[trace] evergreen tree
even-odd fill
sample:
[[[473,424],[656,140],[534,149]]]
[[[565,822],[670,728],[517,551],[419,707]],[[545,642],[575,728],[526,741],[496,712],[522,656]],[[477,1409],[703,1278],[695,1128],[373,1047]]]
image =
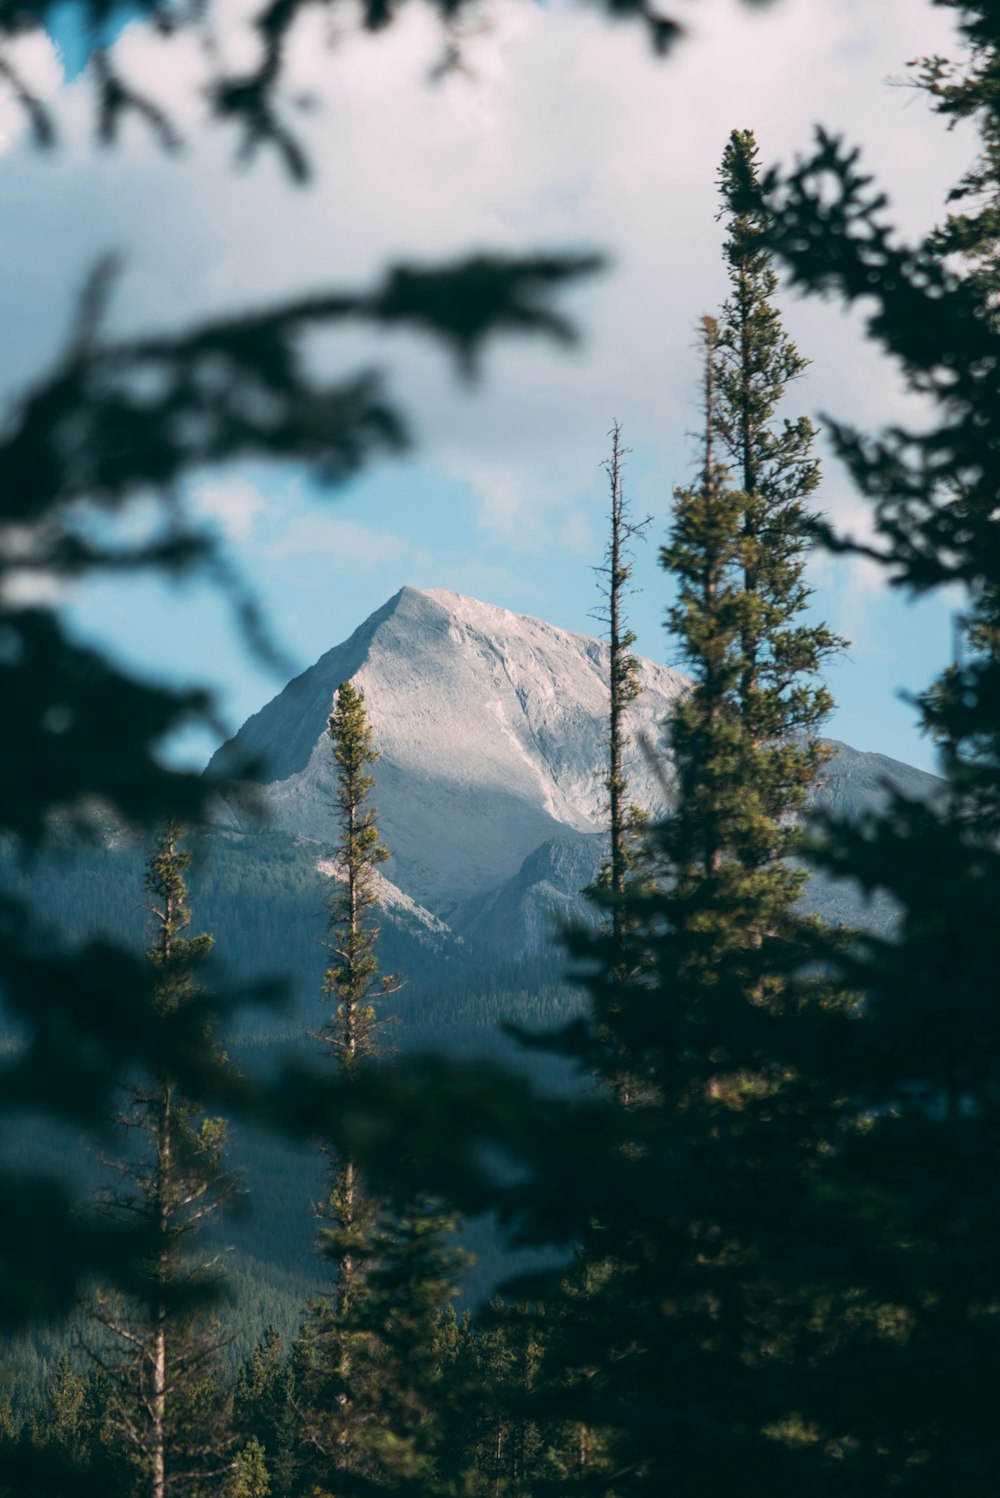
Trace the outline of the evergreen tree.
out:
[[[347,1074],[363,1059],[376,1054],[378,1029],[391,1020],[376,1004],[401,987],[396,976],[379,975],[377,948],[379,929],[373,915],[379,902],[373,875],[389,855],[378,830],[376,808],[366,804],[376,781],[371,771],[379,757],[365,711],[363,691],[347,681],[338,687],[328,727],[337,773],[337,795],[341,833],[338,851],[341,875],[330,901],[331,949],[334,960],[324,973],[323,995],[336,1006],[321,1035],[325,1045]]]
[[[401,987],[396,976],[380,975],[377,953],[379,930],[374,914],[379,902],[373,875],[389,855],[378,830],[376,807],[366,804],[376,781],[371,769],[379,758],[365,711],[363,691],[347,681],[338,687],[328,729],[337,770],[337,794],[341,834],[338,850],[340,873],[330,902],[331,950],[333,960],[324,973],[323,994],[333,1010],[321,1033],[322,1043],[348,1078],[362,1061],[377,1054],[379,1030],[392,1020],[378,1004]],[[356,1162],[348,1156],[335,1161],[333,1184],[322,1213],[333,1223],[321,1233],[324,1252],[336,1265],[337,1281],[335,1297],[337,1319],[346,1320],[373,1258],[369,1242],[379,1208],[366,1194]],[[341,1348],[342,1376],[350,1374],[350,1353],[346,1340]]]
[[[534,1407],[543,1366],[543,1348],[548,1328],[537,1307],[525,1301],[508,1302],[496,1294],[475,1334],[476,1365],[473,1383],[476,1391],[475,1418],[470,1424],[475,1440],[473,1467],[477,1478],[476,1491],[493,1498],[531,1491],[541,1472],[544,1437]]]
[[[831,545],[878,557],[895,583],[916,595],[947,586],[964,594],[955,660],[918,702],[922,723],[939,745],[946,786],[930,802],[896,794],[860,827],[832,821],[823,867],[890,894],[900,914],[893,940],[863,936],[843,960],[844,976],[864,994],[864,1022],[852,1047],[839,1057],[837,1083],[866,1120],[832,1156],[824,1187],[836,1203],[843,1267],[840,1290],[856,1309],[838,1325],[833,1364],[805,1412],[821,1445],[839,1431],[838,1494],[924,1494],[952,1491],[981,1498],[996,1488],[989,1375],[998,1357],[1000,1282],[994,1249],[1000,1227],[995,1141],[1000,1123],[1000,1016],[995,1003],[1000,886],[1000,548],[997,543],[997,497],[1000,487],[1000,343],[996,296],[1000,263],[1000,35],[995,4],[951,4],[970,50],[958,65],[933,57],[918,65],[918,78],[946,119],[974,119],[982,135],[979,157],[951,195],[951,216],[921,244],[903,243],[885,217],[885,198],[859,169],[858,156],[828,136],[785,180],[767,179],[768,238],[804,289],[865,303],[870,331],[933,410],[920,429],[894,428],[875,437],[832,423],[834,441],[860,492],[872,502],[874,541],[860,548],[831,535]]]
[[[635,838],[644,821],[641,811],[628,803],[628,781],[625,771],[625,752],[630,741],[625,722],[628,708],[643,691],[639,662],[632,650],[636,637],[627,622],[624,605],[634,568],[630,544],[645,531],[652,517],[634,522],[624,484],[624,468],[629,449],[622,447],[620,422],[614,420],[611,430],[611,454],[605,466],[609,481],[609,540],[602,565],[596,569],[602,580],[604,604],[598,614],[608,629],[609,659],[608,770],[605,785],[608,795],[610,854],[606,880],[612,903],[611,915],[614,938],[621,949],[624,964],[626,933],[623,908],[627,876],[635,861]]]
[[[842,1033],[846,1007],[820,976],[833,938],[796,906],[806,876],[786,861],[797,844],[796,814],[825,753],[812,736],[829,703],[816,675],[837,642],[823,626],[802,626],[805,517],[797,481],[816,483],[804,427],[772,428],[783,372],[798,365],[765,298],[774,288],[759,261],[751,278],[736,243],[746,224],[733,228],[728,256],[750,282],[724,311],[725,344],[715,318],[704,318],[704,430],[699,481],[676,494],[671,536],[661,555],[677,589],[668,620],[693,683],[670,717],[677,795],[673,812],[653,834],[659,882],[630,888],[624,908],[647,955],[638,982],[621,983],[612,938],[579,936],[574,945],[592,1002],[590,1023],[565,1031],[562,1046],[612,1090],[623,1054],[638,1085],[627,1109],[610,1100],[588,1158],[589,1220],[580,1233],[592,1279],[584,1295],[571,1279],[560,1298],[558,1356],[565,1378],[548,1377],[543,1410],[579,1431],[586,1459],[573,1471],[563,1455],[559,1482],[616,1495],[642,1491],[791,1493],[798,1490],[803,1440],[797,1392],[815,1313],[815,1265],[801,1251],[812,1229],[811,1180],[841,1122],[841,1098],[825,1084],[817,1058]],[[756,467],[743,472],[746,489],[732,482],[718,455],[740,430]],[[724,170],[753,161],[748,138],[735,137]],[[740,397],[735,370],[748,377],[753,401]]]
[[[95,1433],[88,1425],[86,1408],[87,1380],[72,1365],[67,1354],[63,1353],[60,1357],[54,1377],[49,1381],[44,1409],[33,1412],[29,1419],[27,1435],[31,1444],[60,1460],[69,1471],[83,1471],[92,1464]]]
[[[194,1248],[204,1228],[232,1195],[233,1181],[221,1164],[225,1130],[223,1120],[205,1116],[198,1104],[184,1095],[172,1074],[163,1070],[127,1085],[127,1105],[118,1122],[137,1136],[138,1145],[119,1170],[122,1182],[105,1200],[110,1213],[139,1220],[147,1246],[144,1294],[129,1297],[100,1291],[90,1313],[100,1334],[90,1339],[87,1352],[105,1375],[109,1413],[140,1476],[141,1490],[151,1498],[212,1492],[228,1465],[227,1397],[215,1382],[216,1354],[231,1337],[211,1320],[203,1306],[218,1287],[217,1251]],[[182,847],[184,832],[170,821],[155,840],[146,871],[147,910],[154,928],[148,958],[155,972],[158,1010],[165,1020],[192,1000],[197,991],[196,973],[213,947],[210,935],[186,936],[191,919],[186,880],[192,856]]]
[[[272,1488],[268,1474],[264,1448],[260,1440],[254,1435],[240,1450],[234,1460],[233,1478],[228,1498],[270,1498]]]
[[[297,1383],[304,1418],[300,1438],[303,1466],[317,1493],[350,1491],[358,1485],[431,1494],[442,1427],[435,1397],[443,1376],[442,1316],[456,1292],[455,1279],[468,1260],[452,1243],[457,1220],[436,1201],[419,1193],[401,1206],[369,1192],[355,1160],[333,1141],[331,1190],[321,1209],[320,1250],[336,1271],[333,1297],[312,1307],[301,1339]],[[340,829],[338,884],[331,899],[331,964],[324,974],[323,993],[335,1007],[320,1037],[349,1083],[378,1052],[378,1030],[391,1019],[379,1006],[402,986],[397,976],[379,974],[376,870],[389,854],[379,834],[376,809],[367,802],[376,781],[371,771],[378,758],[361,691],[349,682],[340,684],[328,726],[337,772]]]
[[[767,224],[756,193],[759,171],[757,146],[752,131],[732,131],[723,156],[719,182],[727,228],[724,252],[731,288],[718,325],[714,415],[723,457],[742,496],[741,551],[743,590],[741,629],[742,673],[739,694],[742,722],[755,747],[796,728],[810,734],[829,712],[832,702],[822,685],[803,690],[801,678],[840,644],[824,626],[804,622],[801,616],[810,595],[804,580],[807,529],[815,519],[805,506],[819,484],[819,465],[811,449],[817,432],[807,417],[776,419],[788,383],[801,375],[808,365],[784,331],[774,299],[778,279],[763,236]],[[817,767],[814,757],[800,758],[799,780],[812,781]],[[791,677],[801,698],[792,709],[788,682]],[[780,801],[788,793],[780,780],[774,791]],[[812,756],[823,751],[813,744]]]
[[[587,1298],[605,1287],[610,1269],[601,1233],[588,1224],[576,1245],[574,1266],[562,1281],[555,1305],[531,1300],[493,1305],[489,1338],[492,1430],[480,1457],[481,1471],[489,1476],[493,1491],[522,1491],[534,1480],[593,1480],[605,1453],[607,1437],[579,1421],[552,1419],[540,1426],[531,1416],[531,1406],[552,1399],[557,1409],[566,1386],[567,1336],[572,1337],[572,1326],[587,1315]],[[629,802],[625,757],[630,740],[626,725],[628,709],[642,692],[641,664],[632,649],[636,638],[627,621],[625,603],[633,573],[632,542],[642,537],[653,517],[634,522],[624,483],[624,469],[629,450],[622,445],[620,423],[613,421],[610,456],[604,466],[609,480],[609,539],[602,565],[595,569],[602,580],[603,603],[597,615],[607,627],[609,644],[607,793],[610,856],[597,885],[588,892],[594,901],[610,907],[609,942],[620,1011],[629,987],[641,986],[645,957],[641,932],[631,916],[626,896],[637,877],[650,878],[649,849],[642,844],[647,814]],[[630,1108],[642,1094],[643,1084],[633,1067],[631,1055],[612,1022],[599,1032],[604,1052],[594,1079],[611,1085],[620,1107]],[[569,1307],[570,1315],[560,1315],[560,1306]]]
[[[235,1461],[237,1480],[248,1486],[267,1478],[269,1498],[289,1498],[294,1486],[296,1435],[296,1385],[294,1359],[282,1355],[281,1339],[273,1328],[268,1328],[250,1356],[239,1368],[234,1395],[233,1424],[240,1446]]]

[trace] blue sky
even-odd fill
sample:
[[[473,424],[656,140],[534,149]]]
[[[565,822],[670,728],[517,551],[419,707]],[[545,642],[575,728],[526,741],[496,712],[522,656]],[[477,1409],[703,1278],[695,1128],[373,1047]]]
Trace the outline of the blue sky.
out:
[[[314,186],[295,191],[269,161],[234,173],[229,143],[201,126],[198,57],[127,24],[117,45],[134,76],[144,77],[183,121],[190,145],[179,160],[167,160],[137,131],[110,154],[91,145],[86,74],[66,82],[58,54],[37,44],[26,62],[62,117],[67,146],[45,159],[26,146],[12,113],[0,111],[0,187],[11,210],[1,232],[7,271],[0,293],[6,338],[0,357],[0,391],[9,397],[47,364],[65,328],[74,293],[96,253],[117,247],[127,262],[113,318],[121,331],[160,326],[325,284],[364,284],[397,255],[445,258],[472,248],[606,248],[613,268],[568,299],[585,337],[571,354],[519,343],[496,349],[476,390],[463,388],[438,353],[407,339],[350,338],[314,352],[324,369],[383,362],[411,416],[417,443],[410,457],[376,466],[349,488],[324,496],[300,472],[241,469],[199,476],[187,490],[191,508],[220,533],[264,604],[291,669],[303,669],[406,583],[452,589],[590,633],[604,533],[606,430],[616,416],[633,451],[627,478],[636,511],[654,515],[631,610],[643,654],[674,660],[661,624],[668,593],[656,562],[673,487],[689,478],[694,454],[697,319],[724,296],[713,175],[730,128],[754,127],[766,162],[805,150],[819,120],[861,142],[905,233],[926,229],[973,152],[970,137],[945,132],[914,93],[886,85],[912,55],[951,48],[946,15],[914,0],[784,0],[753,14],[733,0],[701,0],[685,7],[694,34],[673,60],[653,61],[638,34],[567,5],[497,7],[493,27],[468,38],[469,73],[431,89],[426,77],[441,40],[430,17],[416,10],[375,41],[343,32],[332,52],[306,29],[291,51],[294,81],[323,100],[303,124],[319,168]],[[944,599],[915,607],[890,594],[871,565],[819,558],[813,568],[816,610],[854,643],[830,677],[839,705],[830,732],[854,744],[929,767],[933,758],[899,692],[919,690],[948,656],[951,623]],[[246,655],[219,600],[204,586],[164,589],[146,583],[98,585],[69,601],[80,632],[169,677],[214,682],[233,728],[284,684]],[[833,307],[788,301],[787,323],[813,367],[789,396],[787,414],[829,412],[867,427],[924,414],[862,337],[859,320]],[[820,503],[845,528],[864,534],[867,515],[830,459]],[[232,47],[239,48],[243,9],[232,0]],[[203,757],[212,746],[202,740],[185,751]]]

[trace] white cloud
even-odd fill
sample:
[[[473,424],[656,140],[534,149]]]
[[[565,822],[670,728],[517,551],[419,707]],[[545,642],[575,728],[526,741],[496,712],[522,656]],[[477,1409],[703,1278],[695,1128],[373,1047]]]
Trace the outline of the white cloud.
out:
[[[354,35],[347,19],[331,52],[325,43],[331,13],[312,12],[290,48],[291,89],[320,96],[320,108],[298,121],[318,171],[313,187],[296,190],[268,156],[244,173],[232,170],[234,137],[203,128],[202,57],[185,39],[167,43],[130,24],[119,45],[122,63],[179,117],[191,144],[179,158],[165,158],[137,125],[110,154],[93,148],[86,81],[67,89],[61,106],[71,144],[44,158],[19,139],[0,158],[0,186],[5,204],[5,275],[0,281],[0,392],[15,391],[47,364],[65,334],[76,290],[97,254],[119,247],[128,267],[112,312],[118,329],[160,327],[321,286],[366,284],[395,257],[436,261],[476,248],[607,248],[615,265],[565,298],[586,333],[582,348],[566,355],[527,340],[496,345],[478,391],[464,392],[440,353],[410,338],[352,335],[323,350],[324,362],[350,368],[384,358],[417,433],[423,473],[472,486],[480,549],[465,560],[461,581],[504,603],[513,578],[529,611],[545,612],[543,585],[556,586],[547,556],[568,556],[567,573],[598,554],[608,425],[616,415],[635,454],[637,508],[656,508],[658,536],[672,485],[688,478],[697,373],[694,323],[725,294],[715,188],[718,160],[731,127],[754,127],[766,162],[808,149],[813,124],[821,121],[865,146],[865,162],[891,191],[893,215],[909,234],[926,228],[973,153],[968,133],[946,132],[921,99],[883,85],[914,54],[951,50],[947,8],[900,0],[788,0],[756,10],[734,0],[701,0],[683,7],[693,38],[666,62],[653,59],[640,32],[565,0],[544,4],[494,4],[490,31],[469,41],[470,73],[430,88],[426,80],[442,41],[431,7],[411,7],[379,38]],[[421,510],[380,530],[378,515],[302,514],[303,501],[274,509],[244,480],[202,484],[196,501],[256,565],[315,554],[376,579],[380,567],[450,587],[454,579],[424,565]],[[859,317],[819,303],[786,301],[788,324],[813,366],[790,399],[790,410],[825,411],[867,427],[920,416],[921,408],[901,394],[896,374],[862,337]],[[864,512],[831,463],[821,501],[847,526]],[[882,584],[859,563],[849,583],[855,597]],[[516,566],[516,549],[532,554],[535,581]],[[251,45],[235,26],[227,41],[233,55]]]
[[[274,559],[305,557],[324,557],[340,568],[376,568],[398,563],[412,551],[411,543],[405,538],[386,531],[381,531],[325,513],[294,515],[282,525],[274,539],[258,542],[257,551]]]
[[[213,522],[227,539],[238,541],[246,540],[254,533],[259,521],[268,511],[268,503],[260,489],[247,481],[231,477],[204,481],[197,485],[192,502],[194,513]]]
[[[607,246],[615,255],[617,271],[571,298],[588,332],[586,358],[566,361],[525,343],[497,353],[481,398],[463,404],[461,441],[474,456],[509,459],[512,445],[530,461],[577,444],[592,421],[603,434],[613,409],[643,441],[683,428],[693,369],[690,328],[723,291],[713,176],[727,133],[735,125],[754,125],[767,160],[806,146],[816,118],[867,142],[868,160],[889,179],[899,212],[908,224],[923,221],[969,152],[959,137],[946,135],[923,105],[881,83],[909,55],[947,45],[943,13],[907,0],[790,0],[757,13],[732,0],[701,0],[689,9],[693,38],[666,63],[651,58],[640,32],[567,5],[494,7],[490,32],[470,42],[470,72],[431,89],[425,79],[442,39],[429,9],[407,10],[383,37],[344,37],[332,52],[324,45],[322,18],[312,15],[290,48],[290,88],[322,95],[320,110],[299,122],[319,172],[309,191],[293,189],[270,158],[243,174],[231,171],[231,136],[199,130],[201,61],[193,44],[153,38],[137,23],[127,27],[118,48],[123,66],[178,115],[194,143],[181,159],[165,159],[136,125],[116,152],[101,154],[85,140],[86,82],[67,90],[66,114],[78,137],[75,147],[47,162],[22,145],[0,164],[7,199],[17,201],[13,264],[0,306],[27,294],[42,327],[10,348],[1,371],[8,388],[38,358],[67,311],[65,292],[43,304],[30,268],[43,259],[49,288],[78,285],[95,251],[119,244],[130,257],[117,314],[120,325],[149,325],[333,281],[365,280],[392,256],[442,257],[473,246]],[[402,360],[401,375],[427,447],[457,442],[451,374],[417,351]],[[813,346],[815,391],[840,388],[857,344],[807,316],[815,341],[830,342],[838,370],[826,379],[822,347]]]

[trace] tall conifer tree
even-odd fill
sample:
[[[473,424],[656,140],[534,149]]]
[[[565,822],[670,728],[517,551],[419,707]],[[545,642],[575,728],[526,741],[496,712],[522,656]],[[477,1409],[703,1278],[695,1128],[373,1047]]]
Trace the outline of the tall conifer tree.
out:
[[[321,1212],[320,1251],[335,1267],[336,1279],[332,1300],[312,1306],[300,1347],[301,1461],[317,1495],[378,1488],[434,1493],[442,1415],[435,1403],[447,1359],[440,1331],[467,1256],[453,1243],[456,1218],[432,1198],[420,1194],[399,1206],[370,1192],[355,1161],[331,1141],[332,1188]],[[323,993],[335,1006],[320,1037],[349,1082],[378,1052],[378,1031],[391,1020],[380,1004],[403,986],[398,976],[379,973],[376,869],[389,856],[378,829],[376,808],[369,803],[378,756],[361,689],[348,682],[339,685],[328,727],[337,773],[341,837],[339,848],[340,875],[331,902],[331,963],[324,974]]]
[[[640,811],[629,804],[625,757],[630,740],[626,720],[628,708],[643,691],[639,663],[633,649],[636,637],[627,622],[625,601],[634,570],[631,543],[644,533],[652,518],[634,521],[624,483],[624,469],[629,450],[622,445],[620,423],[615,419],[611,429],[611,454],[604,466],[609,480],[609,538],[603,562],[596,570],[602,581],[603,605],[597,614],[608,629],[609,659],[608,768],[605,784],[608,794],[610,849],[607,883],[612,902],[611,914],[614,939],[624,953],[626,931],[623,908],[627,877],[635,858],[634,841],[642,819]]]
[[[614,1267],[608,1261],[600,1225],[588,1224],[575,1247],[575,1263],[561,1284],[555,1304],[527,1299],[495,1311],[489,1343],[502,1368],[506,1360],[505,1378],[496,1383],[496,1453],[490,1463],[497,1474],[505,1473],[507,1484],[515,1491],[542,1473],[551,1481],[558,1473],[590,1481],[602,1469],[606,1438],[582,1421],[558,1419],[574,1325],[585,1316],[588,1298],[601,1294]],[[644,859],[640,841],[647,822],[644,811],[629,803],[625,753],[631,741],[627,725],[628,710],[642,692],[641,666],[633,650],[636,637],[627,620],[626,601],[633,573],[633,542],[643,536],[653,517],[634,521],[623,477],[629,450],[623,445],[620,422],[612,421],[611,452],[604,466],[609,482],[608,541],[602,564],[597,569],[604,603],[595,613],[606,627],[609,643],[607,765],[609,858],[591,898],[610,905],[608,937],[616,987],[622,992],[639,982],[644,959],[626,897]],[[602,1029],[601,1038],[606,1051],[596,1077],[611,1085],[620,1107],[629,1108],[638,1099],[643,1086],[613,1024]],[[544,1385],[557,1413],[542,1433],[526,1414],[534,1396]]]
[[[840,1119],[840,1102],[815,1067],[816,1054],[845,1023],[838,999],[818,975],[832,938],[796,906],[805,876],[785,862],[797,843],[795,815],[825,753],[812,736],[829,703],[817,675],[837,642],[825,627],[804,625],[805,497],[816,484],[804,426],[774,426],[784,375],[802,366],[767,301],[774,286],[759,255],[749,269],[739,244],[746,222],[732,227],[727,254],[740,283],[721,320],[703,319],[703,434],[699,481],[676,494],[671,537],[661,556],[677,587],[668,622],[693,682],[669,723],[676,774],[676,808],[654,834],[660,879],[629,891],[625,909],[648,953],[640,984],[621,985],[608,938],[577,940],[592,1004],[592,1024],[566,1032],[566,1047],[611,1086],[624,1053],[639,1084],[636,1102],[612,1107],[588,1168],[592,1217],[582,1236],[602,1249],[603,1277],[580,1302],[582,1315],[566,1304],[561,1354],[570,1377],[547,1404],[600,1435],[600,1459],[578,1475],[584,1489],[611,1493],[662,1491],[691,1495],[730,1490],[789,1495],[798,1490],[803,1430],[797,1417],[796,1358],[811,1335],[813,1268],[796,1248],[811,1223],[810,1180]],[[740,135],[731,140],[723,172],[753,169],[752,140]],[[736,478],[722,464],[738,434],[752,462]]]
[[[218,1251],[195,1248],[199,1234],[232,1195],[234,1181],[221,1162],[225,1130],[222,1119],[206,1117],[197,1103],[186,1096],[167,1071],[129,1083],[121,1126],[138,1134],[139,1149],[119,1168],[123,1184],[107,1195],[107,1207],[116,1215],[139,1220],[149,1247],[145,1273],[147,1289],[140,1298],[98,1293],[91,1312],[103,1336],[92,1336],[87,1350],[106,1376],[109,1415],[140,1474],[141,1491],[150,1498],[213,1493],[228,1468],[229,1435],[225,1398],[214,1378],[217,1354],[231,1337],[195,1308],[217,1284]],[[147,956],[155,971],[157,1011],[165,1021],[198,993],[197,971],[213,947],[211,935],[187,936],[191,920],[186,879],[192,856],[183,846],[184,830],[172,821],[155,838],[146,871],[147,910],[154,930]]]
[[[885,807],[859,827],[834,820],[823,862],[830,871],[891,895],[900,915],[892,940],[866,934],[845,957],[845,975],[864,994],[864,1021],[838,1069],[838,1084],[866,1120],[831,1158],[825,1187],[836,1202],[842,1257],[841,1289],[855,1310],[839,1327],[833,1370],[805,1410],[821,1448],[837,1440],[837,1493],[927,1495],[946,1491],[982,1498],[996,1490],[995,1432],[989,1376],[1000,1354],[998,1243],[1000,1220],[996,1142],[1000,1128],[1000,1011],[997,1007],[1000,791],[1000,460],[1000,336],[996,294],[1000,279],[1000,41],[995,3],[946,0],[970,48],[957,65],[936,57],[918,63],[918,79],[947,120],[973,119],[981,133],[981,153],[950,195],[952,215],[922,243],[905,244],[886,219],[885,198],[859,168],[858,153],[823,135],[813,156],[764,194],[771,211],[767,237],[804,288],[865,306],[871,331],[933,414],[914,429],[894,428],[874,436],[832,423],[834,442],[872,510],[873,540],[860,546],[831,536],[832,545],[882,560],[892,581],[916,596],[947,587],[964,595],[954,662],[919,700],[922,723],[939,745],[945,782],[937,799],[887,793]]]
[[[815,520],[808,506],[821,477],[813,449],[816,432],[808,417],[784,418],[777,415],[786,389],[809,365],[785,332],[774,300],[778,282],[764,237],[767,219],[759,203],[757,146],[751,130],[732,131],[722,159],[719,181],[726,235],[723,252],[731,286],[717,328],[717,367],[712,416],[728,481],[739,491],[741,514],[734,540],[742,587],[735,601],[740,676],[736,693],[742,741],[751,758],[752,799],[747,804],[747,827],[738,854],[745,867],[774,863],[787,853],[791,817],[801,809],[804,791],[814,782],[830,751],[814,736],[831,709],[832,698],[815,673],[843,644],[824,624],[804,618],[811,591],[805,580],[809,528]]]
[[[337,770],[337,794],[341,831],[339,854],[342,873],[330,902],[330,948],[333,960],[324,973],[323,994],[334,1007],[321,1033],[323,1043],[347,1077],[378,1049],[378,1032],[391,1019],[378,1004],[401,987],[396,977],[380,975],[377,953],[379,930],[375,917],[378,901],[373,874],[389,855],[377,827],[377,810],[367,802],[376,780],[371,771],[378,758],[365,709],[363,691],[347,681],[338,687],[328,729]],[[326,1252],[336,1260],[337,1284],[335,1295],[338,1317],[347,1317],[371,1257],[364,1240],[372,1230],[376,1206],[367,1196],[356,1164],[350,1157],[337,1159],[331,1193],[324,1209],[333,1226],[322,1231]],[[350,1355],[345,1343],[342,1353],[347,1373]]]

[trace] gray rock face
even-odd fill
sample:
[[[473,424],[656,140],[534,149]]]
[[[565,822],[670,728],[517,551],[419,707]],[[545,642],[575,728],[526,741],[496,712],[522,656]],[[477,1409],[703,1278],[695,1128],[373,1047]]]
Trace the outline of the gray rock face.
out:
[[[273,824],[282,830],[329,842],[335,842],[334,781],[326,724],[335,687],[348,677],[362,686],[380,757],[376,797],[383,834],[394,855],[384,872],[399,888],[436,913],[468,897],[484,895],[514,875],[535,847],[566,832],[597,832],[602,825],[604,797],[600,771],[604,758],[608,649],[601,642],[458,595],[405,588],[343,644],[325,655],[245,725],[212,760],[211,771],[231,775],[243,759],[259,757],[269,765],[261,791]],[[686,682],[677,672],[643,661],[644,691],[632,710],[633,731],[658,736],[663,717]],[[630,771],[636,801],[649,806],[662,799],[655,776],[638,751]],[[231,798],[219,818],[241,826],[240,805]]]
[[[931,799],[940,794],[945,783],[937,777],[884,755],[856,750],[836,740],[828,740],[837,753],[823,769],[815,803],[818,808],[835,816],[851,820],[866,812],[876,812],[884,806],[889,788],[915,800]]]
[[[380,757],[375,798],[385,839],[394,855],[384,867],[386,917],[422,923],[429,936],[451,934],[513,954],[544,951],[560,919],[586,919],[589,911],[579,892],[594,879],[605,857],[604,821],[608,646],[597,640],[452,593],[404,588],[339,645],[293,681],[217,752],[210,769],[233,777],[252,758],[264,763],[257,790],[276,828],[323,843],[337,842],[333,767],[326,727],[335,687],[348,678],[362,686]],[[838,744],[815,801],[818,807],[852,818],[880,805],[889,784],[916,798],[932,797],[942,785],[936,778],[893,760]],[[677,672],[643,659],[643,692],[629,713],[631,738],[662,742],[662,724],[687,681]],[[667,810],[663,781],[635,746],[627,767],[631,798],[655,816]],[[892,915],[880,906],[867,912],[853,891],[815,884],[811,905],[882,928]],[[234,828],[252,827],[237,792],[220,798],[219,821]]]
[[[548,950],[562,925],[595,922],[596,910],[581,892],[596,881],[607,856],[607,840],[602,833],[571,834],[544,842],[527,857],[515,876],[485,896],[460,903],[449,915],[449,923],[457,933],[503,952],[515,947],[519,952],[534,955]]]

